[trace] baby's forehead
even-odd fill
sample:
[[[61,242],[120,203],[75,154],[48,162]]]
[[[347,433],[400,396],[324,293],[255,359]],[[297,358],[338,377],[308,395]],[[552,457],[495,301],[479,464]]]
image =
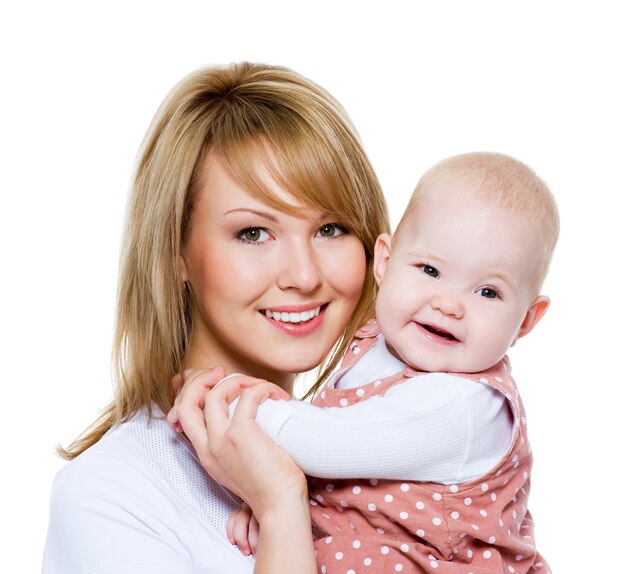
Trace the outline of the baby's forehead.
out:
[[[460,270],[466,270],[473,275],[480,274],[481,269],[497,268],[516,278],[516,282],[532,282],[537,259],[541,257],[543,242],[541,228],[530,215],[475,198],[444,198],[440,196],[413,205],[412,212],[406,215],[393,236],[392,254],[431,258],[434,262],[453,261]]]

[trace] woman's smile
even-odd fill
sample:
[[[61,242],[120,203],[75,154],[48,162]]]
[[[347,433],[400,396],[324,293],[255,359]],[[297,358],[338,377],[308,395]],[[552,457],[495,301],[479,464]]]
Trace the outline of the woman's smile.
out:
[[[323,305],[318,305],[310,309],[302,311],[292,309],[292,306],[278,307],[270,309],[266,309],[261,311],[265,316],[277,322],[298,323],[305,323],[318,316]]]
[[[229,371],[258,373],[259,366],[264,367],[264,377],[273,380],[281,374],[306,371],[320,363],[328,352],[328,342],[337,340],[355,309],[361,295],[365,273],[365,254],[363,244],[338,221],[299,202],[260,168],[260,175],[265,177],[265,184],[276,197],[294,207],[297,215],[287,213],[267,204],[244,188],[217,154],[207,153],[197,186],[187,240],[183,248],[182,275],[189,285],[193,296],[193,326],[186,366],[196,368],[221,364]]]
[[[275,311],[265,310],[264,315],[272,326],[287,334],[298,336],[310,335],[321,327],[324,319],[326,309],[328,304],[316,306],[310,310],[302,312],[288,311]]]

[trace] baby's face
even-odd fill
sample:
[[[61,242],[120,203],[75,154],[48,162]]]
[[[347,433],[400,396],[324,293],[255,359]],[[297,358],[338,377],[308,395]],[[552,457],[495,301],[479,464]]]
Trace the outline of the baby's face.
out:
[[[549,299],[535,296],[533,289],[534,270],[539,241],[525,216],[466,197],[461,199],[446,197],[423,199],[394,238],[390,252],[388,237],[381,236],[377,244],[375,270],[380,289],[376,304],[376,316],[387,342],[404,362],[418,369],[429,371],[477,372],[495,365],[519,336],[528,333],[547,309]]]

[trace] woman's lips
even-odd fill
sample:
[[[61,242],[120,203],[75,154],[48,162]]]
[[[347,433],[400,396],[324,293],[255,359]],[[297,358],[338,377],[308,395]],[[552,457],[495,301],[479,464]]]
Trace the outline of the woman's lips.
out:
[[[267,317],[277,321],[293,323],[304,323],[319,315],[322,306],[318,306],[307,311],[297,312],[277,311],[273,311],[269,309],[262,311],[265,315]]]
[[[306,310],[284,310],[285,308],[264,309],[260,311],[263,317],[275,328],[286,334],[302,336],[311,334],[322,325],[328,302]]]

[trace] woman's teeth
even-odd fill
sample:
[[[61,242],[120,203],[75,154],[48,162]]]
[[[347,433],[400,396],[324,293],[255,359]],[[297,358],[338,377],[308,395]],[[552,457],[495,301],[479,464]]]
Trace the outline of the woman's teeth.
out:
[[[273,312],[268,309],[264,311],[265,315],[269,318],[271,318],[276,321],[295,323],[300,323],[308,321],[319,314],[321,307],[317,307],[317,308],[302,312]]]

